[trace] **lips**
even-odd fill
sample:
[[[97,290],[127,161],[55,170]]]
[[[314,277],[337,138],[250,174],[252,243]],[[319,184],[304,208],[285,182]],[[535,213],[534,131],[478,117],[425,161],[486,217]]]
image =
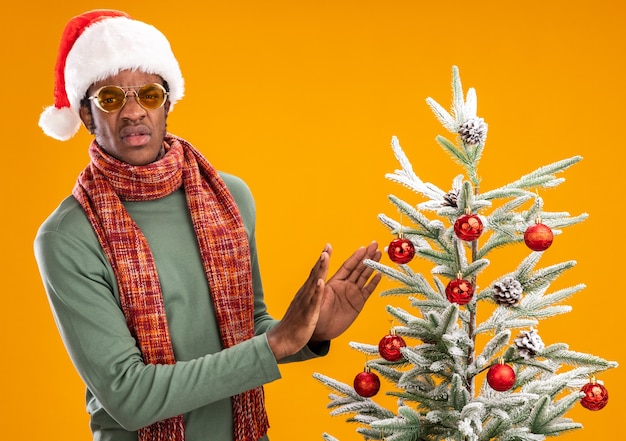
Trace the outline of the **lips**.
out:
[[[151,137],[151,133],[148,127],[140,125],[141,126],[128,126],[121,129],[120,134],[121,139],[127,144],[133,146],[139,146],[147,143]]]

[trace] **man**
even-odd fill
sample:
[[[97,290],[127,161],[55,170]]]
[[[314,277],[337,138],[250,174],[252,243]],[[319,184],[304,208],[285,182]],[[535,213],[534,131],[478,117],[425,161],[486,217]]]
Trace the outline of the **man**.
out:
[[[266,311],[256,252],[254,202],[246,185],[234,176],[216,172],[201,154],[186,141],[166,132],[166,120],[175,103],[183,96],[184,82],[176,60],[165,37],[158,30],[119,11],[96,10],[71,19],[63,33],[55,74],[55,105],[44,110],[39,123],[46,134],[60,140],[70,139],[82,124],[95,136],[89,150],[91,162],[78,178],[73,195],[64,200],[40,228],[35,243],[36,256],[56,321],[70,356],[87,387],[87,404],[94,440],[265,440],[268,422],[263,403],[263,385],[280,377],[277,363],[318,357],[328,352],[329,342],[348,328],[381,278],[362,262],[381,258],[376,242],[359,249],[326,281],[331,250],[327,244],[281,321],[274,320]]]

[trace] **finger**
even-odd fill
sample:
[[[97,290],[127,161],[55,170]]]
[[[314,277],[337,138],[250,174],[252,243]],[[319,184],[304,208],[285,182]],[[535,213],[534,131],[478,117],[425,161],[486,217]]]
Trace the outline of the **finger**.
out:
[[[368,255],[365,257],[375,261],[380,261],[380,260],[382,256],[382,251],[378,248],[378,244],[375,240],[374,242],[372,242],[368,248]]]
[[[357,279],[356,284],[359,287],[363,287],[367,282],[375,271],[375,269],[363,263],[364,268]],[[374,261],[379,261],[383,253],[379,250],[376,251],[374,255],[367,259]]]
[[[361,290],[364,294],[368,297],[374,292],[382,278],[382,274],[380,273],[376,273],[363,287]]]
[[[329,267],[330,259],[330,253],[332,250],[322,252],[319,260],[319,264],[316,284],[320,281],[325,284],[325,281],[328,276]]]
[[[317,314],[319,317],[319,310],[323,301],[323,297],[325,287],[325,283],[324,279],[318,279],[317,284],[316,282],[315,298],[316,300],[315,305],[315,309],[317,310]]]
[[[319,280],[325,281],[327,277],[329,268],[329,263],[330,257],[329,252],[333,252],[327,244],[318,259],[314,265],[311,270],[308,278],[303,286],[304,290],[308,293],[309,297],[314,295],[316,289],[318,284]]]
[[[325,251],[330,257],[332,254],[332,248],[331,244],[327,243],[325,246],[323,251]]]
[[[363,263],[365,259],[379,260],[382,254],[378,249],[378,244],[374,241],[361,251],[362,253],[355,254],[358,259],[347,277],[347,280],[358,285],[360,287],[364,285],[371,275],[373,271],[373,269]]]
[[[365,255],[366,251],[366,247],[360,247],[349,257],[343,263],[334,275],[333,277],[342,280],[348,280],[352,274],[362,261]]]
[[[327,244],[311,269],[309,276],[309,280],[317,280],[319,274],[324,271],[324,267],[328,267],[328,264],[330,256],[330,252],[332,252],[328,244]]]
[[[318,313],[315,309],[320,300],[320,283],[324,284],[324,279],[328,270],[328,254],[323,251],[311,270],[309,276],[305,281],[292,300],[283,318],[283,321],[295,316],[298,323],[304,323],[308,321],[311,314],[315,315]]]

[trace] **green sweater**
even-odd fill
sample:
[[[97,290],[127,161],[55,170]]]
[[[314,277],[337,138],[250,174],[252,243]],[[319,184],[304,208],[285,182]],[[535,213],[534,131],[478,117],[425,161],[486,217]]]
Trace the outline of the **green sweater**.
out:
[[[73,197],[66,198],[40,228],[35,241],[35,253],[57,326],[70,356],[87,389],[87,404],[94,441],[136,441],[138,429],[174,415],[184,414],[188,441],[212,440],[223,441],[233,440],[231,396],[280,378],[279,370],[264,333],[278,322],[267,313],[259,271],[255,240],[255,204],[246,183],[233,176],[221,174],[239,207],[250,242],[255,301],[255,337],[228,349],[223,349],[211,299],[183,189],[159,200],[124,203],[125,207],[146,236],[154,256],[161,283],[166,313],[177,363],[170,365],[145,365],[122,312],[114,273],[81,207]],[[317,355],[308,348],[286,361],[305,360],[327,352],[327,346]]]

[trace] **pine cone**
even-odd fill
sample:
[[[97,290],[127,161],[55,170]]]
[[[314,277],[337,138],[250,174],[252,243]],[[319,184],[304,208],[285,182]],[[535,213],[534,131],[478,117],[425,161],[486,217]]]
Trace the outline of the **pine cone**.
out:
[[[457,201],[458,194],[458,190],[452,190],[443,196],[443,201],[442,205],[451,207],[458,208]]]
[[[523,331],[514,341],[518,349],[519,354],[525,359],[527,360],[536,355],[538,351],[544,348],[545,346],[541,338],[535,330],[531,327],[530,331]]]
[[[459,135],[464,142],[469,145],[477,145],[479,144],[484,145],[487,134],[487,124],[485,123],[483,118],[472,117],[461,124],[458,130]]]
[[[494,295],[495,300],[499,305],[508,306],[516,305],[520,301],[522,294],[522,287],[519,281],[511,277],[506,277],[493,285]]]

